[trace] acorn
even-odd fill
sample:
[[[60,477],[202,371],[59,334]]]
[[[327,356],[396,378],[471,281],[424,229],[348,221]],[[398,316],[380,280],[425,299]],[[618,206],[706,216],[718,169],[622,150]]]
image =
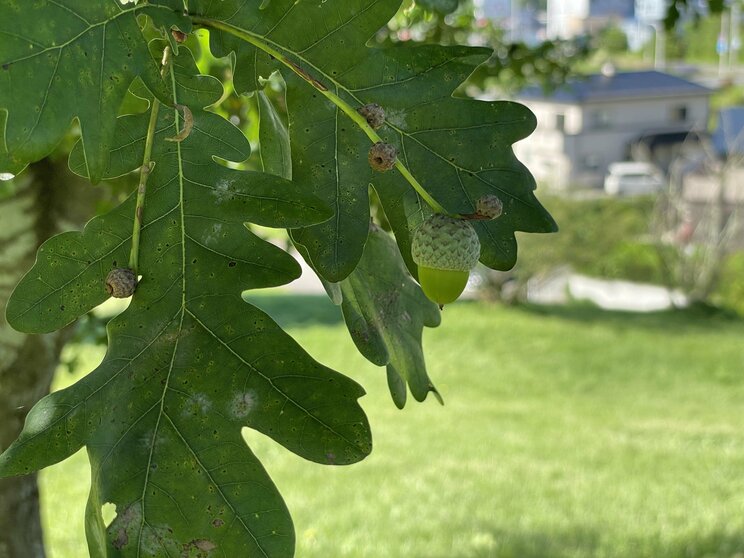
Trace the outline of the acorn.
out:
[[[419,282],[426,296],[441,306],[455,301],[463,292],[469,278],[470,272],[476,265],[480,256],[480,243],[476,232],[468,221],[454,218],[441,214],[434,214],[423,223],[414,234],[412,242],[412,257],[418,268]]]
[[[131,269],[125,268],[117,268],[110,271],[105,282],[106,289],[110,296],[123,299],[131,297],[135,292],[138,282],[137,275]]]

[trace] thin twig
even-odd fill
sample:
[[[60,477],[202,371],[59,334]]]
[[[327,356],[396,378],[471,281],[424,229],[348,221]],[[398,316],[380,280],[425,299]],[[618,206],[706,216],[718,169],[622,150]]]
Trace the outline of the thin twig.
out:
[[[154,163],[151,159],[160,103],[156,97],[152,102],[151,110],[147,133],[145,141],[145,149],[140,173],[133,226],[132,241],[129,262],[129,267],[135,274],[139,274],[139,251],[141,235],[141,231],[143,223],[146,189],[148,178],[154,167]],[[161,73],[164,75],[170,62],[171,54],[170,47],[166,45],[163,55]]]

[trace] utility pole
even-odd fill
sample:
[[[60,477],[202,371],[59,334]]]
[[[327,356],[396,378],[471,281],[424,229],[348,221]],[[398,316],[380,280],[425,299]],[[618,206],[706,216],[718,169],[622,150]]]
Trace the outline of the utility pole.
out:
[[[655,46],[654,65],[654,69],[659,70],[664,70],[666,65],[666,32],[663,23],[657,22],[652,25],[655,32]]]
[[[719,57],[719,78],[722,78],[725,72],[726,67],[726,63],[728,59],[729,45],[728,32],[729,34],[729,13],[724,9],[721,13],[721,28],[716,47]]]
[[[738,0],[734,0],[731,4],[730,21],[730,36],[729,59],[728,64],[729,70],[738,66],[739,54],[741,47],[740,30],[741,8]]]
[[[666,12],[668,0],[635,0],[635,14],[639,32],[642,25],[651,27],[654,32],[654,68],[658,70],[664,70],[666,63],[666,36],[663,22]],[[644,49],[644,58],[645,54],[646,49]]]

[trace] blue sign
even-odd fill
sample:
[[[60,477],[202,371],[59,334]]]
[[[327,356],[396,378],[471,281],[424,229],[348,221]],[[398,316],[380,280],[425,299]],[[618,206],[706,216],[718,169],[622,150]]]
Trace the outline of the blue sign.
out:
[[[728,41],[723,35],[719,35],[716,45],[716,51],[718,55],[724,54],[728,52]]]

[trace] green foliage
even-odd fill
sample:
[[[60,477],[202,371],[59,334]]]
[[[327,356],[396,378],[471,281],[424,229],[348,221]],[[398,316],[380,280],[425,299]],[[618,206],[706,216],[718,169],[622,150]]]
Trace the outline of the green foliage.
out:
[[[728,257],[722,268],[717,288],[712,297],[714,302],[720,306],[732,309],[738,312],[739,314],[744,315],[744,252],[738,252]]]
[[[683,15],[687,15],[697,22],[706,18],[702,17],[711,14],[715,15],[719,14],[723,11],[726,4],[726,0],[703,0],[699,1],[691,0],[669,0],[666,15],[664,22],[665,26],[669,31],[679,24],[679,22],[684,20]]]
[[[377,34],[377,41],[395,43],[408,41],[431,42],[448,45],[465,43],[487,45],[493,49],[493,55],[471,75],[467,82],[468,87],[480,89],[491,95],[497,93],[513,93],[537,82],[546,89],[553,89],[562,85],[569,76],[576,75],[576,65],[589,57],[592,52],[592,44],[583,38],[567,41],[544,41],[536,45],[528,45],[520,41],[508,42],[503,26],[498,22],[476,16],[478,9],[472,0],[459,0],[458,8],[448,15],[419,6],[419,2],[398,13],[388,26]],[[522,3],[541,4],[527,1]]]
[[[692,61],[711,62],[717,62],[719,58],[716,48],[717,42],[721,29],[721,15],[717,14],[695,21],[691,21],[684,25],[683,32],[683,36],[687,39],[682,41],[685,45],[686,55],[688,59]]]
[[[689,287],[674,264],[679,261],[681,248],[656,242],[650,235],[650,226],[656,200],[650,197],[624,198],[609,198],[590,200],[574,200],[556,197],[545,199],[547,207],[562,224],[561,233],[535,242],[530,236],[520,239],[522,250],[519,262],[511,275],[521,285],[533,277],[567,265],[577,272],[591,276],[671,286],[684,290]],[[744,253],[737,251],[725,257],[710,302],[725,310],[733,310],[744,314]],[[682,252],[685,259],[703,258],[703,252],[697,251],[692,246]],[[500,281],[486,285],[486,295],[499,295],[487,289],[501,289]]]
[[[335,283],[349,275],[360,259],[368,229],[369,213],[368,187],[371,182],[377,190],[409,268],[415,274],[409,256],[410,234],[431,211],[399,172],[373,176],[366,160],[370,133],[348,122],[344,117],[345,108],[326,100],[332,96],[341,97],[350,111],[375,101],[385,108],[388,121],[379,136],[398,147],[403,163],[449,213],[474,213],[475,200],[489,192],[505,197],[505,218],[477,226],[483,247],[482,260],[487,267],[510,269],[517,259],[513,231],[546,232],[554,230],[554,223],[533,197],[534,181],[514,156],[509,145],[527,135],[534,127],[534,117],[523,106],[508,102],[486,103],[452,99],[452,92],[490,53],[484,48],[427,46],[402,49],[369,49],[357,37],[369,37],[395,14],[400,2],[388,0],[363,8],[365,1],[347,2],[335,17],[342,23],[353,20],[354,26],[343,25],[329,34],[319,20],[327,14],[315,6],[275,0],[265,10],[237,1],[191,7],[207,21],[230,16],[230,26],[213,33],[211,43],[228,44],[227,34],[237,33],[247,40],[236,52],[235,80],[250,69],[260,44],[282,45],[277,54],[301,62],[301,72],[287,75],[287,97],[293,153],[293,181],[304,185],[332,207],[342,207],[330,221],[293,232],[294,241],[304,246],[317,273]],[[487,147],[488,154],[470,149],[473,144]],[[307,25],[307,34],[294,32]]]
[[[146,275],[129,310],[109,324],[110,346],[103,364],[80,382],[43,400],[29,415],[23,435],[0,459],[3,474],[25,473],[66,458],[83,444],[88,445],[94,476],[87,525],[93,554],[144,552],[162,546],[172,552],[193,540],[217,541],[227,554],[288,555],[293,547],[292,526],[281,499],[259,462],[240,441],[240,426],[249,426],[270,436],[308,460],[326,463],[350,463],[362,458],[371,450],[367,420],[354,400],[364,394],[358,385],[313,361],[261,311],[241,303],[240,290],[285,284],[300,275],[298,265],[285,253],[249,234],[242,223],[244,219],[270,226],[294,226],[326,218],[329,214],[312,206],[317,200],[283,179],[226,169],[214,162],[211,156],[240,161],[249,154],[248,141],[225,120],[206,112],[194,113],[194,130],[182,144],[156,140],[178,134],[178,113],[165,110],[158,123],[142,249]],[[109,215],[93,220],[83,233],[67,233],[50,240],[41,250],[36,265],[17,288],[7,319],[19,330],[42,332],[59,328],[106,298],[100,284],[104,275],[126,257],[121,251],[130,234],[132,199]],[[117,154],[104,176],[116,176],[137,166],[147,131],[147,115],[121,117],[112,152]],[[174,99],[194,107],[218,100],[220,84],[209,78],[191,79],[193,60],[183,47],[172,68]],[[109,527],[107,543],[97,542],[102,504],[113,501],[118,507],[117,520]],[[74,150],[70,165],[79,169],[83,157]],[[195,489],[201,494],[198,507],[189,502]]]
[[[168,6],[130,5],[126,9],[116,0],[101,2],[80,2],[72,9],[63,3],[49,1],[39,2],[31,12],[20,0],[3,4],[0,29],[3,39],[0,49],[0,112],[7,111],[5,126],[5,145],[0,147],[0,171],[18,172],[30,162],[38,160],[49,154],[65,135],[72,119],[77,117],[86,141],[86,160],[93,182],[100,180],[109,156],[115,125],[115,116],[134,77],[140,77],[150,89],[167,100],[168,93],[159,77],[156,63],[151,57],[137,22],[137,15],[147,14],[160,24],[188,26],[188,21],[176,16]]]
[[[744,104],[744,85],[727,84],[716,91],[711,97],[710,105],[711,111],[710,125],[708,129],[714,129],[717,124],[717,115],[721,108],[725,108]]]
[[[649,242],[644,242],[643,235],[636,232],[636,236],[626,240],[621,237],[615,237],[617,244],[594,265],[587,267],[586,272],[596,276],[612,278],[654,284],[664,284],[667,279],[659,252],[660,247],[655,246]]]
[[[645,243],[649,228],[649,221],[654,205],[654,199],[644,198],[574,200],[556,197],[546,199],[546,204],[562,225],[561,234],[547,238],[541,243],[535,243],[529,238],[522,239],[522,256],[514,272],[520,280],[526,280],[536,274],[542,273],[563,265],[569,265],[578,272],[596,276],[650,282],[660,282],[663,277],[660,262],[656,256],[655,248]]]
[[[406,401],[406,382],[416,400],[423,401],[431,391],[441,402],[441,398],[427,375],[421,344],[423,327],[438,327],[441,319],[436,305],[427,299],[410,276],[397,254],[394,242],[386,233],[373,226],[360,264],[350,276],[340,284],[343,315],[355,344],[361,353],[374,364],[387,367],[388,384],[394,401],[399,408],[403,408]]]
[[[724,10],[724,4],[722,0],[708,1],[709,6],[705,11],[699,10],[697,6],[687,6],[686,11],[690,17],[675,20],[673,25],[667,27],[670,33],[666,45],[668,58],[684,59],[694,62],[718,63],[720,57],[717,51],[718,40],[722,30],[722,18]],[[740,48],[733,63],[740,63],[744,55]],[[724,32],[727,36],[729,23],[727,20]],[[730,56],[731,52],[727,52],[723,55],[727,61]],[[674,10],[676,4],[672,3],[670,7],[670,12]],[[726,11],[730,10],[726,4]],[[675,3],[681,4],[679,0]],[[736,0],[739,4],[741,0]]]
[[[622,29],[615,25],[609,25],[600,32],[598,40],[598,45],[605,49],[611,54],[627,52],[628,47],[627,36]]]
[[[438,12],[444,14],[449,14],[455,11],[459,6],[461,0],[416,0],[416,3],[424,7]]]
[[[0,7],[0,53],[0,113],[5,130],[0,172],[15,172],[50,153],[77,117],[81,137],[70,156],[70,169],[94,182],[139,173],[139,189],[117,207],[91,221],[82,232],[65,232],[42,245],[35,264],[15,290],[7,309],[8,322],[25,333],[43,333],[65,327],[108,298],[103,283],[110,270],[128,266],[142,277],[128,309],[108,324],[109,348],[103,363],[77,383],[44,399],[31,410],[22,435],[0,457],[0,477],[28,473],[58,462],[85,445],[93,468],[86,527],[91,556],[159,556],[217,552],[227,556],[287,557],[294,553],[294,531],[285,504],[260,462],[240,438],[241,427],[256,429],[307,460],[340,466],[361,460],[372,450],[368,421],[357,401],[365,393],[357,383],[316,362],[261,310],[243,302],[242,291],[288,284],[301,272],[291,256],[248,231],[246,223],[289,230],[298,250],[327,283],[361,352],[374,363],[386,367],[394,402],[402,407],[408,386],[417,401],[436,391],[426,371],[421,348],[422,329],[439,324],[439,313],[418,288],[409,249],[412,232],[432,211],[471,215],[480,196],[497,194],[505,207],[501,219],[476,222],[484,265],[509,270],[517,259],[515,231],[551,232],[556,224],[534,196],[535,181],[514,155],[510,144],[527,136],[535,126],[534,116],[521,104],[454,99],[451,94],[491,54],[487,48],[435,45],[385,49],[368,48],[365,43],[399,10],[400,0],[329,0],[322,2],[191,1],[185,15],[181,0],[155,0],[136,3],[39,0],[32,8],[13,1]],[[244,133],[210,108],[224,97],[220,80],[199,73],[190,49],[178,43],[194,26],[210,29],[209,47],[215,56],[230,58],[233,91],[254,94],[260,144],[260,172],[240,170],[252,151]],[[394,171],[373,175],[367,161],[367,150],[378,140],[395,145],[400,153]],[[370,225],[369,187],[377,193],[398,242]],[[374,131],[356,109],[370,102],[385,107],[385,126]],[[286,83],[286,99],[263,90],[268,77],[279,68]],[[101,511],[105,503],[116,506],[116,518],[106,527]],[[288,127],[271,99],[287,102]]]

